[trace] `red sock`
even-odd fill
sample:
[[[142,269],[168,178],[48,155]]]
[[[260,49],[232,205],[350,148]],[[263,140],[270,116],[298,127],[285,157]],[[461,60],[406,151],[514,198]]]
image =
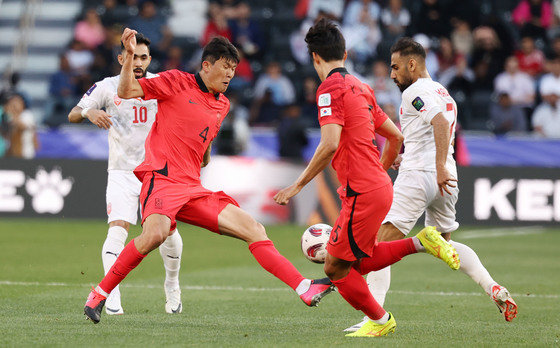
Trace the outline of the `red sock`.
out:
[[[364,313],[371,319],[378,320],[387,312],[379,305],[370,292],[366,282],[362,276],[355,270],[351,269],[348,275],[340,280],[332,281],[332,282],[337,288],[341,296],[353,307],[357,310],[360,310]]]
[[[270,240],[261,241],[255,242],[249,245],[249,249],[259,264],[266,270],[295,290],[304,278],[294,266],[283,256],[279,253]]]
[[[410,254],[417,253],[416,249],[411,238],[405,238],[407,239],[385,242],[380,242],[374,249],[371,257],[361,259],[361,262],[354,264],[359,267],[355,269],[362,275],[370,272],[379,270],[391,265],[401,260],[405,256]]]
[[[100,288],[107,293],[110,293],[126,276],[132,270],[143,260],[146,255],[144,255],[139,252],[134,244],[134,239],[132,239],[125,247],[122,251],[113,265],[103,279],[99,284]]]

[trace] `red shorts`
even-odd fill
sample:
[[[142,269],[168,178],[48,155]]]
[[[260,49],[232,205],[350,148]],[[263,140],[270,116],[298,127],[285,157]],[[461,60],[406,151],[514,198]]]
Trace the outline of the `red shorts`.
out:
[[[341,197],[342,201],[342,208],[340,214],[330,235],[330,239],[327,246],[327,250],[329,254],[343,260],[352,261],[362,258],[371,256],[374,248],[377,243],[377,234],[380,227],[392,204],[393,192],[393,188],[392,183],[382,187],[366,193],[359,194],[349,197]]]
[[[179,182],[158,173],[148,173],[143,177],[142,189],[140,195],[140,202],[142,209],[142,225],[148,216],[155,214],[161,214],[171,218],[171,225],[170,230],[176,229],[176,220],[207,229],[214,232],[219,233],[218,220],[218,216],[223,209],[229,204],[233,204],[239,206],[235,200],[222,191],[214,192],[206,189],[199,184],[190,184]]]

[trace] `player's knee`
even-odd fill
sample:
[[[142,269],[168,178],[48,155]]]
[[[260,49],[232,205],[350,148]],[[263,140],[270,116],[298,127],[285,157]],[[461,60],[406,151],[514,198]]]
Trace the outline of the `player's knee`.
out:
[[[129,231],[130,223],[127,222],[123,220],[114,220],[116,221],[111,221],[109,224],[110,227],[121,227],[128,231]]]
[[[324,271],[326,275],[329,279],[333,280],[333,278],[336,278],[337,274],[337,268],[333,265],[327,262],[324,265]]]
[[[267,236],[265,227],[260,223],[254,220],[253,220],[250,227],[249,226],[250,238],[250,242],[254,242],[258,241],[267,240],[268,238]]]

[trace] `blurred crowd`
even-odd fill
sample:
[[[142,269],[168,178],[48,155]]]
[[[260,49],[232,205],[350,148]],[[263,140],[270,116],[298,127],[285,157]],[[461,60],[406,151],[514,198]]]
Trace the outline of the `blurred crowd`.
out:
[[[302,161],[302,149],[307,144],[306,129],[318,127],[315,93],[320,82],[310,63],[304,40],[305,33],[316,20],[326,17],[338,22],[346,38],[349,71],[373,87],[379,104],[397,124],[401,93],[390,78],[390,46],[401,36],[410,36],[423,45],[427,53],[427,67],[431,77],[444,85],[458,104],[461,129],[489,130],[497,134],[513,132],[528,133],[551,138],[560,138],[560,0],[501,0],[489,1],[417,0],[295,0],[277,1],[237,0],[209,0],[206,26],[198,38],[175,37],[167,24],[172,12],[169,0],[87,0],[74,28],[74,38],[60,55],[60,68],[50,79],[49,97],[42,123],[53,128],[65,123],[68,112],[95,81],[120,73],[120,67],[116,58],[120,50],[120,35],[125,26],[138,30],[150,38],[152,58],[151,73],[172,68],[196,73],[200,66],[201,48],[215,35],[225,36],[238,47],[242,58],[227,94],[231,101],[231,115],[227,118],[217,143],[218,152],[234,155],[243,151],[253,126],[275,127],[278,132],[281,156]],[[18,113],[21,104],[5,97],[13,93],[3,93],[4,110],[0,124],[6,145],[13,141],[9,128],[33,131],[35,125],[28,121],[24,110]],[[13,151],[0,143],[0,151],[25,152],[23,145]]]

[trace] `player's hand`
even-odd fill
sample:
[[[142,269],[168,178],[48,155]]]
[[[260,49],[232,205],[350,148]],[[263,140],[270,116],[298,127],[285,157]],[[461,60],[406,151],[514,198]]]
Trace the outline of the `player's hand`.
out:
[[[127,53],[132,55],[134,54],[137,42],[136,41],[136,37],[137,31],[127,28],[126,27],[122,35],[121,40],[124,46]]]
[[[112,126],[112,123],[110,119],[112,117],[104,111],[95,109],[90,109],[87,113],[87,117],[90,121],[92,123],[98,126],[99,128],[108,129]]]
[[[286,205],[292,197],[298,194],[301,190],[296,184],[293,184],[279,191],[274,197],[275,202],[281,205]]]
[[[457,185],[452,182],[457,182],[457,179],[453,178],[449,172],[445,167],[442,167],[437,169],[437,181],[440,193],[443,197],[443,191],[444,191],[451,195],[451,192],[448,187],[457,187],[455,186]]]
[[[401,164],[402,160],[402,155],[400,154],[399,153],[393,164],[390,168],[394,170],[398,170]]]

